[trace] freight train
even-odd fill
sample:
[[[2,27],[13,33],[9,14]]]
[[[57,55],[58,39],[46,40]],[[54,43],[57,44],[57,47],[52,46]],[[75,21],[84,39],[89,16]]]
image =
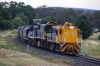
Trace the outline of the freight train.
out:
[[[29,25],[19,26],[18,29],[18,38],[23,41],[25,41],[25,42],[30,44],[31,45],[36,46],[47,49],[48,50],[59,52],[66,54],[71,54],[75,55],[80,53],[81,49],[81,40],[82,38],[80,36],[80,30],[76,27],[71,24],[72,23],[66,22],[63,24],[55,22],[54,23],[52,22],[46,22],[48,23],[43,23],[39,24]]]

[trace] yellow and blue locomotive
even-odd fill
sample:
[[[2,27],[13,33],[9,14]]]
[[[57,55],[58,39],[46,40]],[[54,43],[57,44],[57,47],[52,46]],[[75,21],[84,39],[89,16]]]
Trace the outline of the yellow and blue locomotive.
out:
[[[35,24],[37,25],[25,26],[19,26],[18,29],[18,36],[19,36],[21,40],[25,40],[26,41],[30,44],[34,46],[42,47],[43,48],[54,51],[63,53],[68,54],[76,54],[80,53],[81,48],[81,44],[80,31],[77,27],[73,26],[71,23],[65,22],[65,24],[57,23],[58,22],[53,23],[51,22],[47,22],[49,23]]]

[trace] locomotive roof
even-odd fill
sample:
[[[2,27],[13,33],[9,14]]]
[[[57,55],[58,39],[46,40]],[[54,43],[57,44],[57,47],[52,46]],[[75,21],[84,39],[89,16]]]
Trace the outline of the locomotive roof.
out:
[[[52,26],[53,29],[57,29],[61,26]]]
[[[40,25],[45,26],[51,22],[48,22],[44,24],[40,24]]]

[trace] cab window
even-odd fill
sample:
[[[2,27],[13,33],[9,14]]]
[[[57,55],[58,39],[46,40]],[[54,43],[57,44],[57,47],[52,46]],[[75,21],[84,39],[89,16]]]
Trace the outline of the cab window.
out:
[[[60,36],[62,34],[62,30],[60,28],[59,32]]]

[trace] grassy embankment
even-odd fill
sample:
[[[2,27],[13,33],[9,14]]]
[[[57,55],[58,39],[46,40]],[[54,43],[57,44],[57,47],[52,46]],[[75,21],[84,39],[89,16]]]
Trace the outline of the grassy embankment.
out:
[[[87,39],[83,40],[84,51],[85,55],[87,50],[87,45],[85,44],[88,44],[88,55],[92,57],[99,58],[100,58],[100,40],[98,40],[98,36],[100,35],[100,32],[96,33],[92,33],[94,34]]]
[[[30,50],[27,54],[26,52],[26,47],[25,46],[21,46],[21,45],[14,41],[13,40],[17,35],[17,31],[15,30],[9,31],[11,30],[6,30],[8,31],[0,31],[0,66],[48,66],[46,65],[51,66],[70,66],[67,64],[71,62],[70,61],[66,59],[67,60],[63,60],[55,58],[56,59],[49,57],[45,57],[41,55],[43,54],[33,51],[35,52],[31,51]]]

